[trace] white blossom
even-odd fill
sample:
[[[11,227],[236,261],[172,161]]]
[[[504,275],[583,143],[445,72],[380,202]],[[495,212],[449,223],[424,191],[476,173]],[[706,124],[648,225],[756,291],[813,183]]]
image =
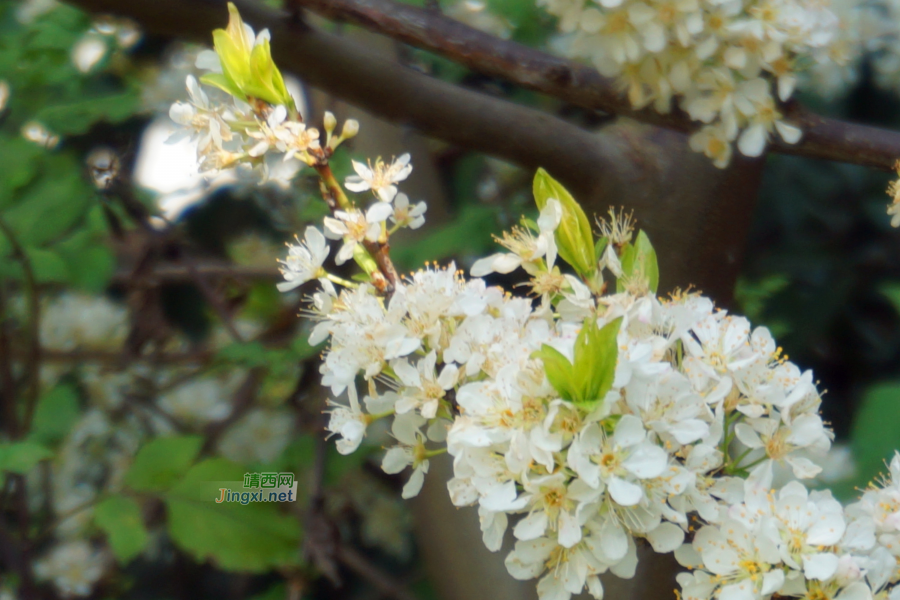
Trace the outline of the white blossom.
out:
[[[371,189],[383,202],[390,203],[397,194],[397,188],[395,184],[406,179],[412,171],[412,167],[410,163],[410,156],[407,152],[387,165],[379,157],[374,164],[366,165],[357,161],[352,162],[356,175],[348,176],[345,182],[346,189],[355,192],[363,192]]]
[[[324,276],[322,266],[329,253],[330,249],[325,238],[317,228],[309,226],[306,230],[303,242],[299,242],[295,245],[288,245],[289,253],[286,259],[282,263],[281,271],[286,281],[277,284],[278,290],[284,292],[291,290],[315,278]]]

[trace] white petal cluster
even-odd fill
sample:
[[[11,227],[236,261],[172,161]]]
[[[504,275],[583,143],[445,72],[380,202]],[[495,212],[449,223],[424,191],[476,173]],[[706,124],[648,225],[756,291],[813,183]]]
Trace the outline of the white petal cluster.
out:
[[[264,181],[270,170],[276,170],[281,162],[294,159],[309,163],[316,162],[309,154],[320,149],[320,132],[302,122],[299,116],[284,106],[273,106],[261,103],[255,107],[229,95],[227,101],[217,101],[224,95],[214,90],[216,101],[212,101],[193,75],[188,75],[185,81],[191,101],[174,103],[169,110],[169,118],[181,128],[168,140],[174,142],[189,136],[197,145],[197,154],[201,172],[214,172],[243,165],[257,170]],[[198,66],[213,65],[202,53],[198,59]],[[267,160],[268,156],[275,160],[270,166]]]
[[[735,142],[742,155],[754,157],[762,154],[768,141],[777,138],[791,144],[800,140],[801,130],[786,121],[778,105],[792,97],[802,64],[849,60],[849,56],[832,49],[842,41],[841,24],[827,2],[804,0],[538,0],[550,13],[560,18],[560,29],[566,35],[565,50],[571,56],[590,60],[603,75],[615,77],[635,109],[652,105],[657,112],[669,113],[675,99],[679,108],[704,125],[689,139],[693,150],[707,154],[719,168],[729,164]]]
[[[90,594],[94,584],[103,574],[109,561],[103,553],[93,549],[87,541],[78,540],[60,544],[56,546],[43,558],[35,562],[34,570],[39,579],[52,581],[59,592],[63,597],[86,596]]]
[[[757,598],[783,586],[774,574],[763,583],[752,577],[791,562],[804,577],[827,575],[835,558],[819,546],[834,543],[821,535],[818,517],[844,522],[833,501],[814,494],[801,502],[815,504],[814,519],[795,519],[793,504],[807,491],[798,483],[770,502],[773,472],[782,468],[798,478],[813,478],[819,470],[811,460],[829,450],[832,437],[817,414],[820,399],[810,375],[781,358],[766,328],[752,330],[747,320],[716,309],[708,298],[686,293],[664,301],[648,293],[593,294],[574,278],[562,278],[558,294],[545,294],[537,307],[529,298],[513,297],[477,278],[466,279],[453,266],[420,270],[399,284],[388,300],[366,285],[339,291],[328,284],[313,297],[317,323],[310,343],[331,339],[321,369],[323,381],[341,401],[333,400],[329,426],[341,454],[356,451],[374,421],[388,417],[395,444],[387,450],[382,466],[388,474],[413,469],[402,496],[413,497],[421,487],[432,456],[446,449],[454,458],[454,477],[447,483],[451,499],[457,506],[478,505],[485,546],[496,552],[509,526],[518,543],[505,561],[513,577],[539,580],[540,597],[565,599],[585,589],[599,599],[604,592],[598,575],[607,572],[631,578],[637,565],[636,538],[646,539],[658,553],[682,548],[694,512],[709,524],[698,552],[708,545],[744,544],[732,560],[739,572],[727,572],[729,583]],[[603,326],[621,317],[614,381],[605,398],[589,406],[564,400],[548,381],[543,362],[532,355],[547,344],[571,360],[585,317]],[[549,202],[528,244],[503,244],[515,251],[507,258],[540,278],[552,267],[559,203]],[[746,505],[768,509],[765,533],[772,541],[746,546],[730,528]],[[756,517],[746,517],[739,531],[757,531]],[[486,263],[493,270],[507,270],[495,256]],[[358,378],[367,394],[359,401]]]
[[[373,166],[371,162],[367,165],[357,161],[352,161],[356,175],[352,175],[346,178],[345,185],[348,190],[355,192],[362,192],[370,190],[379,197],[382,202],[389,203],[397,196],[397,183],[406,179],[412,171],[412,166],[410,162],[410,154],[406,153],[389,163],[384,163],[382,159],[377,159]]]

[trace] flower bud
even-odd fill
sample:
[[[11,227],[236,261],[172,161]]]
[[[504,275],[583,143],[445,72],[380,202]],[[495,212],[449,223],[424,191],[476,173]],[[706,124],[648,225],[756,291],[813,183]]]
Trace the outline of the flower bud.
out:
[[[337,124],[336,118],[332,112],[326,111],[324,115],[324,128],[329,137],[335,129]]]
[[[359,122],[354,119],[348,119],[344,124],[341,134],[342,140],[350,139],[354,137],[358,134],[359,130]]]

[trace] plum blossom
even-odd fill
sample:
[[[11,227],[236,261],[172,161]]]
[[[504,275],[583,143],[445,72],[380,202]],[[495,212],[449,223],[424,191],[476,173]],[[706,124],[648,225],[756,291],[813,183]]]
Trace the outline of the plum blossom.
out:
[[[395,184],[406,179],[412,171],[412,166],[410,162],[410,156],[407,152],[387,165],[379,157],[373,166],[371,162],[367,165],[357,161],[352,162],[356,175],[347,176],[345,183],[347,189],[354,192],[363,192],[369,190],[376,194],[382,202],[389,203],[397,196],[397,188]]]
[[[289,253],[287,257],[282,263],[281,271],[286,281],[277,284],[277,289],[283,292],[291,290],[313,279],[322,277],[325,273],[322,266],[330,250],[325,238],[317,228],[309,226],[306,230],[303,242],[299,242],[295,245],[288,245]]]
[[[335,262],[340,265],[353,257],[353,253],[357,245],[365,241],[375,242],[381,234],[382,224],[392,213],[392,206],[387,202],[379,202],[374,204],[364,213],[357,209],[346,211],[339,210],[334,213],[336,217],[325,217],[325,236],[331,239],[343,239],[344,243],[335,258]]]

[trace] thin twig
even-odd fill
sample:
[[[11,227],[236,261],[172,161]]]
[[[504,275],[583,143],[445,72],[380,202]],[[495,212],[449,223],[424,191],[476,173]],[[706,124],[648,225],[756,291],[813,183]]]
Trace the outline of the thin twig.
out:
[[[384,281],[372,274],[374,283],[379,292],[387,296],[391,295],[399,280],[398,274],[389,254],[389,246],[387,242],[373,241],[367,239],[363,241],[363,245],[375,262]],[[349,210],[351,205],[340,185],[337,181],[330,167],[327,163],[314,166],[321,178],[323,197],[333,213],[339,210]]]
[[[40,368],[41,358],[40,335],[40,303],[33,268],[30,260],[15,234],[4,219],[0,218],[0,229],[8,240],[13,251],[13,255],[22,267],[29,312],[28,329],[29,350],[25,370],[25,378],[28,383],[29,394],[26,399],[25,408],[19,434],[28,431],[40,394]]]
[[[2,412],[5,432],[10,438],[16,439],[18,431],[18,411],[16,405],[16,384],[12,366],[14,361],[13,357],[6,312],[7,304],[4,290],[0,286],[0,402],[2,402]]]

